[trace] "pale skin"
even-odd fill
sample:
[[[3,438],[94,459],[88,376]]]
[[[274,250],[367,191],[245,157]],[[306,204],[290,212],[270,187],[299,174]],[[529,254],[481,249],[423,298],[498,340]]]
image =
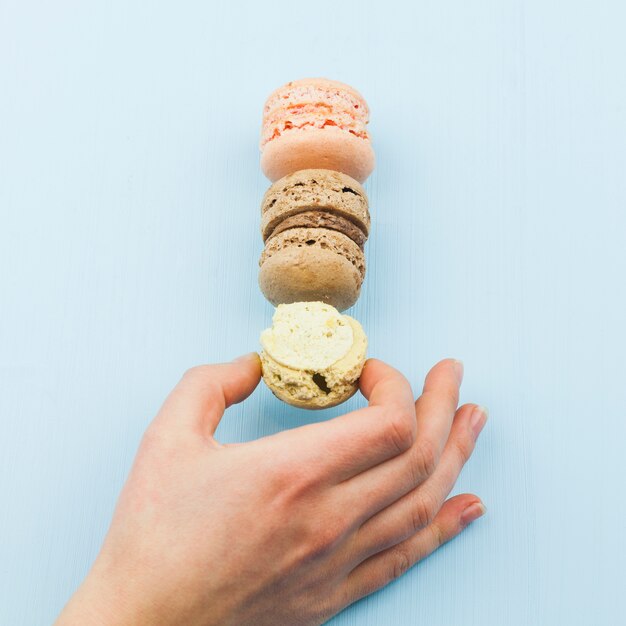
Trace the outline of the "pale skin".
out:
[[[486,421],[487,411],[475,404],[457,407],[463,366],[452,358],[439,362],[426,377],[422,394],[415,402],[408,379],[381,360],[367,360],[359,386],[370,405],[325,422],[310,424],[244,444],[222,445],[213,436],[227,406],[244,400],[258,386],[261,365],[255,353],[226,364],[199,366],[188,371],[174,389],[144,435],[131,472],[119,498],[109,532],[90,573],[58,618],[57,626],[80,624],[115,626],[170,625],[318,625],[362,597],[382,588],[456,535],[486,511],[477,495],[465,494],[447,498]]]

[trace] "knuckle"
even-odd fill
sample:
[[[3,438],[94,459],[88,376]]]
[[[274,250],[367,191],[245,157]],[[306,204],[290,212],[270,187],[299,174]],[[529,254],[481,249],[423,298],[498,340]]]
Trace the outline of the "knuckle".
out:
[[[311,481],[307,472],[290,460],[285,459],[270,465],[266,468],[266,480],[269,486],[274,493],[280,496],[281,500],[286,502],[286,506],[292,506],[296,503],[303,501],[310,490],[311,486]]]
[[[205,365],[198,365],[189,368],[185,371],[182,378],[187,380],[191,379],[195,379],[202,376],[206,375],[207,369],[211,366]]]
[[[437,504],[434,497],[427,492],[425,492],[416,499],[412,508],[411,515],[411,529],[412,534],[428,526],[433,520],[437,510]]]
[[[347,585],[337,585],[331,594],[329,603],[330,607],[330,615],[325,616],[325,620],[321,620],[320,623],[326,623],[330,618],[332,616],[338,613],[345,608],[368,593],[361,585],[359,589],[351,588]]]
[[[139,450],[142,455],[149,455],[160,450],[163,446],[166,440],[161,430],[157,424],[153,423],[147,428],[142,437]]]
[[[318,624],[325,624],[329,619],[343,608],[341,604],[342,600],[341,596],[335,593],[331,593],[321,598],[317,597],[312,597],[308,600],[307,613],[309,620],[307,623]]]
[[[280,480],[285,488],[290,490],[293,496],[299,500],[303,500],[309,498],[318,489],[320,482],[320,478],[315,466],[308,465],[304,465],[296,459],[288,459],[280,467],[278,471]]]
[[[271,501],[273,509],[283,522],[291,526],[297,525],[303,544],[313,543],[322,545],[334,538],[333,534],[338,527],[341,520],[332,519],[336,513],[332,511],[323,496],[319,474],[312,465],[304,465],[293,458],[275,460],[268,460],[251,469],[257,478],[262,477],[264,496]]]
[[[410,413],[406,408],[397,408],[389,411],[386,415],[385,434],[391,447],[399,454],[403,453],[411,447],[415,441],[416,431],[414,414]]]
[[[429,441],[423,441],[416,449],[413,461],[413,472],[415,483],[419,483],[434,473],[438,462],[438,454],[433,444]]]
[[[461,406],[458,409],[459,413],[461,411],[467,411],[471,413],[473,410],[479,407],[479,405],[474,403],[466,403]]]
[[[220,391],[220,377],[221,365],[204,364],[191,367],[185,371],[181,380],[192,388],[200,388],[208,390],[212,394]]]
[[[473,451],[474,447],[473,440],[469,436],[465,436],[465,437],[453,439],[450,443],[454,447],[455,451],[461,460],[462,464],[465,464],[469,459]]]
[[[412,564],[408,552],[403,547],[397,547],[393,549],[391,564],[391,568],[389,574],[390,581],[398,578],[408,571]]]
[[[433,522],[430,527],[433,538],[433,543],[437,548],[442,546],[445,542],[445,535],[443,530],[439,524]]]
[[[281,500],[287,500],[286,496],[291,494],[294,481],[289,479],[289,473],[284,464],[276,464],[267,468],[266,467],[264,474],[264,481],[266,486],[271,492],[281,496]]]
[[[456,408],[458,404],[459,398],[459,391],[458,387],[454,386],[447,386],[440,390],[441,397],[444,402],[448,405]]]
[[[306,544],[304,556],[304,560],[309,561],[315,560],[331,553],[334,549],[343,533],[343,529],[338,521],[327,521],[323,524],[319,524],[309,529],[307,533],[308,538]]]
[[[200,391],[211,399],[212,404],[223,404],[223,393],[222,386],[219,375],[219,366],[211,365],[200,365],[191,367],[184,372],[181,382],[185,391],[194,393]],[[219,410],[223,410],[223,405]]]

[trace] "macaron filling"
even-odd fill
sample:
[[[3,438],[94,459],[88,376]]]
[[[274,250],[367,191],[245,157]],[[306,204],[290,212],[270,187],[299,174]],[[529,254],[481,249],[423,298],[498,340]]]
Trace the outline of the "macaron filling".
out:
[[[290,304],[282,304],[278,306],[272,319],[272,327],[263,331],[260,339],[263,349],[274,361],[294,370],[304,370],[315,373],[327,369],[347,355],[354,342],[354,335],[351,323],[333,307],[320,302],[297,302]],[[315,383],[322,389],[326,382],[321,380]]]
[[[367,234],[357,225],[349,219],[337,213],[331,211],[313,210],[308,211],[305,210],[289,216],[279,222],[270,233],[266,239],[267,240],[280,233],[295,228],[323,228],[336,231],[345,235],[351,239],[362,249],[367,239]]]

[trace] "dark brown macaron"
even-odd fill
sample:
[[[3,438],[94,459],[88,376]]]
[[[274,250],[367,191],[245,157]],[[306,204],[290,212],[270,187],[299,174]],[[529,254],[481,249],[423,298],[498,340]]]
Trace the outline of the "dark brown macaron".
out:
[[[266,245],[259,262],[260,266],[259,283],[264,294],[273,305],[302,301],[322,301],[342,311],[353,305],[358,299],[365,272],[364,244],[369,234],[370,220],[367,197],[362,187],[357,181],[342,173],[320,169],[298,171],[275,182],[266,193],[262,202],[261,232]]]
[[[343,218],[359,229],[366,240],[369,233],[370,221],[367,196],[360,183],[345,174],[329,170],[314,169],[299,171],[284,177],[274,183],[265,194],[261,206],[262,217],[261,228],[264,241],[270,237],[280,222],[286,219],[302,213],[312,213],[324,214],[330,218]]]

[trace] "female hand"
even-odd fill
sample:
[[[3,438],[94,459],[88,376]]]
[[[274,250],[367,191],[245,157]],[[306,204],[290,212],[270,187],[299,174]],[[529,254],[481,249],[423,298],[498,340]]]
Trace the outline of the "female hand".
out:
[[[131,472],[120,497],[108,535],[88,577],[61,614],[57,624],[130,625],[312,625],[322,623],[356,600],[388,584],[484,513],[484,508],[477,496],[466,494],[446,500],[487,418],[485,410],[471,403],[456,409],[463,365],[455,360],[443,360],[428,373],[421,397],[415,402],[407,379],[382,361],[368,360],[359,385],[370,406],[327,421],[289,430],[248,443],[223,446],[212,436],[227,406],[246,399],[260,381],[260,363],[255,353],[228,364],[200,366],[189,370],[168,398],[145,434]]]

